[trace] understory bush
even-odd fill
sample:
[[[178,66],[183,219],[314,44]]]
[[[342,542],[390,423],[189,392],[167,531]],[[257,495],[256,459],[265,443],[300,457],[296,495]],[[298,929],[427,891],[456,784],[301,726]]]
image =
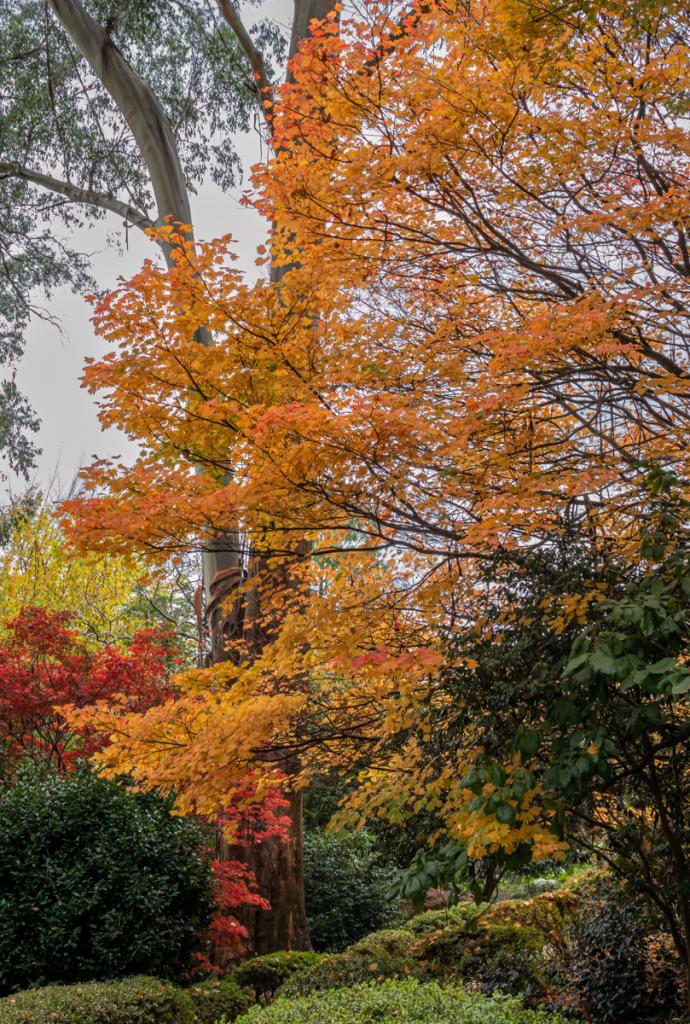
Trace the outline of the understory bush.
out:
[[[265,1003],[271,1000],[280,987],[296,972],[301,972],[319,963],[322,958],[320,954],[312,952],[290,951],[281,951],[253,958],[243,963],[233,971],[229,979],[237,985],[253,990],[258,1000]]]
[[[484,924],[473,933],[459,926],[444,929],[422,940],[415,949],[416,957],[428,976],[469,983],[485,994],[497,992],[523,996],[530,1006],[539,1003],[549,987],[546,962],[542,955],[538,935],[529,929],[521,929],[513,926]]]
[[[372,1024],[456,1024],[563,1024],[562,1018],[543,1012],[524,1009],[519,1000],[499,997],[489,997],[452,986],[442,987],[433,982],[421,984],[412,978],[400,981],[389,980],[379,984],[363,984],[352,987],[321,992],[316,995],[294,998],[280,997],[268,1008],[254,1007],[239,1019],[237,1024]]]
[[[213,912],[211,868],[201,829],[194,821],[171,814],[171,801],[153,793],[135,793],[84,768],[64,776],[40,774],[36,769],[24,772],[14,786],[0,795],[0,996],[21,988],[146,974],[176,980],[184,975]]]
[[[635,1020],[665,1021],[684,1003],[681,965],[665,937],[649,933],[648,922],[638,908],[617,900],[607,909],[613,886],[611,877],[591,871],[569,882],[562,890],[522,900],[503,901],[486,908],[463,903],[448,910],[427,912],[410,919],[403,929],[386,929],[369,935],[341,953],[324,956],[318,963],[291,977],[279,990],[279,996],[297,997],[384,979],[406,979],[462,984],[480,993],[520,996],[526,1005],[568,1011],[599,1024],[634,1024]]]
[[[222,1018],[229,1022],[233,1021],[254,1003],[254,995],[250,989],[241,987],[231,975],[222,979],[214,978],[195,984],[186,990],[193,1004],[195,1024],[214,1024]]]
[[[182,990],[153,978],[133,977],[108,983],[94,982],[64,986],[57,985],[24,991],[0,999],[0,1024],[193,1024],[194,1018],[192,1003],[188,994]]]
[[[381,862],[376,852],[374,840],[367,832],[357,830],[345,833],[333,833],[317,831],[306,834],[304,848],[305,900],[309,931],[313,946],[318,951],[338,952],[372,931],[386,927],[400,915],[399,907],[388,900],[388,890],[394,868]]]
[[[684,1007],[684,979],[680,961],[669,938],[656,933],[642,902],[631,898],[610,879],[600,878],[593,882],[579,908],[568,934],[569,948],[562,961],[563,991],[569,994],[571,1004],[594,1024],[636,1024],[653,1020],[665,1021]]]
[[[421,968],[410,953],[415,940],[412,934],[400,929],[389,929],[371,934],[342,953],[323,956],[317,964],[292,976],[280,989],[280,996],[300,996],[331,989],[347,987],[376,980],[403,978],[421,974]]]

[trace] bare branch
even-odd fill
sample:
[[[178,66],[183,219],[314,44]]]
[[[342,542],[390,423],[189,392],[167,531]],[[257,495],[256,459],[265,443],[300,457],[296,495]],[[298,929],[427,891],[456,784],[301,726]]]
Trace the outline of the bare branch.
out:
[[[270,132],[271,130],[271,117],[273,102],[272,86],[269,79],[264,58],[260,50],[256,47],[238,13],[233,6],[231,0],[218,0],[220,12],[233,31],[255,74],[257,91],[262,102],[262,111]],[[267,100],[270,106],[263,106]]]
[[[106,193],[84,188],[39,172],[18,163],[0,162],[0,178],[17,178],[59,194],[74,202],[97,207],[117,214],[133,225],[143,230],[154,227],[154,223],[146,214],[129,204]]]

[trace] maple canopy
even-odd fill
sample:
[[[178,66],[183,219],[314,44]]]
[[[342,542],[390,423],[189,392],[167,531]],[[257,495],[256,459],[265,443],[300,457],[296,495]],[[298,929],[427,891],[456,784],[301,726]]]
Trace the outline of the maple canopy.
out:
[[[674,468],[679,493],[687,493],[689,240],[688,234],[690,62],[683,3],[654,0],[608,3],[429,0],[413,4],[403,24],[396,4],[363,2],[351,20],[326,19],[293,62],[293,76],[273,109],[276,156],[255,170],[256,205],[275,226],[258,260],[282,271],[251,285],[234,266],[229,236],[191,250],[173,224],[166,228],[178,252],[171,271],[150,264],[96,307],[95,323],[114,351],[86,369],[85,384],[101,397],[101,422],[124,430],[143,446],[134,467],[97,463],[85,473],[90,493],[69,505],[79,542],[108,551],[164,555],[209,541],[236,521],[266,567],[258,579],[265,616],[281,625],[256,662],[222,665],[180,678],[181,700],[137,717],[102,709],[95,727],[118,732],[104,758],[114,772],[125,767],[145,783],[177,786],[182,808],[210,813],[260,750],[302,750],[305,717],[316,723],[308,744],[345,769],[357,763],[356,743],[386,763],[388,810],[397,813],[409,796],[395,798],[396,781],[413,779],[414,801],[442,813],[446,830],[469,841],[474,857],[525,846],[537,860],[564,850],[537,786],[524,784],[509,813],[477,805],[463,779],[471,752],[420,775],[420,738],[402,742],[419,723],[433,673],[447,665],[454,632],[481,618],[487,591],[482,569],[502,554],[550,543],[572,519],[626,560],[638,557],[640,513],[649,505],[649,465]],[[570,597],[561,610],[565,625],[584,607]],[[202,348],[193,338],[201,325],[212,331],[213,344]],[[312,544],[310,557],[293,558],[304,538]],[[290,583],[273,569],[290,564]]]
[[[27,758],[60,770],[72,767],[77,758],[88,756],[106,743],[108,738],[87,728],[80,730],[71,727],[60,710],[65,704],[83,708],[101,700],[114,701],[133,712],[142,712],[172,696],[173,691],[168,682],[174,652],[169,635],[159,629],[142,629],[134,635],[127,650],[107,644],[95,652],[69,623],[69,613],[26,607],[5,626],[5,637],[0,643],[0,751],[2,759],[2,774],[11,774],[18,763]]]

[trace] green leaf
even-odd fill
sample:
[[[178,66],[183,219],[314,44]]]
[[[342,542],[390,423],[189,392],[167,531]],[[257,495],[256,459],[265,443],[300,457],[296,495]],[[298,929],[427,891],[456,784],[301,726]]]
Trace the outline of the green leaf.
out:
[[[589,651],[586,651],[576,656],[571,658],[568,662],[565,669],[565,675],[572,675],[576,670],[584,665],[589,661],[590,655]]]
[[[496,817],[499,822],[510,825],[514,824],[516,817],[515,809],[509,804],[505,802],[501,802],[496,809]]]
[[[530,757],[535,755],[539,747],[541,740],[541,736],[538,730],[527,730],[519,736],[517,745],[520,752]]]
[[[613,675],[617,672],[616,665],[616,661],[611,655],[606,653],[602,648],[596,648],[590,659],[591,668],[603,674],[609,675]]]
[[[684,694],[690,692],[690,675],[686,675],[681,679],[674,683],[672,687],[672,693],[676,695]]]
[[[678,663],[676,657],[666,657],[649,666],[648,671],[650,674],[659,675],[670,671],[676,668]]]
[[[578,724],[581,720],[581,714],[578,708],[573,702],[565,700],[560,700],[554,706],[552,715],[554,723],[560,726]]]

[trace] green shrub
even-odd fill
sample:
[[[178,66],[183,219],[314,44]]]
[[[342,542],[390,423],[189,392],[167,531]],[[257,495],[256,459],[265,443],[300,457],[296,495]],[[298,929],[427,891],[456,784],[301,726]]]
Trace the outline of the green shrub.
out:
[[[655,923],[649,917],[642,902],[631,898],[610,876],[602,876],[591,885],[568,934],[570,944],[561,964],[564,991],[592,1024],[634,1024],[651,1020],[667,1020],[684,1006],[683,968],[669,937],[655,932]]]
[[[315,950],[338,952],[367,934],[391,923],[399,916],[399,907],[388,900],[388,890],[394,869],[382,863],[377,855],[374,841],[369,834],[360,830],[341,834],[322,832],[306,833],[304,851],[305,873],[305,901],[310,935]]]
[[[372,1024],[498,1024],[563,1024],[562,1019],[544,1012],[525,1010],[519,1000],[484,996],[454,987],[441,987],[435,983],[419,984],[413,978],[401,981],[389,981],[324,992],[318,995],[292,999],[279,998],[268,1008],[255,1007],[238,1020],[238,1024]]]
[[[466,982],[486,994],[500,992],[512,995],[523,995],[530,1005],[538,1004],[549,986],[545,959],[541,955],[541,946],[539,933],[527,928],[523,929],[502,925],[490,925],[485,923],[473,932],[459,926],[447,928],[421,940],[416,950],[416,956],[429,976],[445,980]]]
[[[233,971],[231,977],[235,984],[253,989],[258,1000],[266,1002],[273,997],[281,985],[296,972],[302,971],[317,964],[321,959],[321,954],[311,952],[289,951],[281,951],[251,959],[243,963]]]
[[[350,947],[347,953],[372,957],[384,955],[391,956],[406,956],[415,942],[415,936],[406,929],[384,929],[366,936]]]
[[[195,1024],[215,1024],[219,1019],[224,1018],[229,1022],[247,1010],[254,1002],[253,994],[249,989],[241,987],[232,976],[221,979],[210,979],[192,986],[186,990],[192,1002],[195,1016]]]
[[[370,981],[421,975],[421,968],[412,955],[415,937],[405,930],[384,930],[366,937],[343,953],[323,956],[317,964],[291,977],[280,989],[280,996],[300,996],[325,990],[346,987]]]
[[[153,978],[135,977],[108,983],[91,982],[66,986],[52,986],[25,991],[0,999],[0,1024],[193,1024],[194,1018],[192,1003],[186,992]]]
[[[109,979],[140,973],[175,979],[183,975],[212,914],[211,868],[207,852],[202,848],[203,832],[194,821],[171,814],[171,801],[152,793],[135,793],[84,768],[66,776],[44,775],[34,770],[24,772],[15,786],[0,795],[0,994],[51,983]]]
[[[466,920],[469,914],[476,915],[477,907],[473,904],[464,903],[450,908],[437,910],[429,910],[415,915],[405,922],[404,928],[417,936],[424,936],[452,925],[462,925]]]

